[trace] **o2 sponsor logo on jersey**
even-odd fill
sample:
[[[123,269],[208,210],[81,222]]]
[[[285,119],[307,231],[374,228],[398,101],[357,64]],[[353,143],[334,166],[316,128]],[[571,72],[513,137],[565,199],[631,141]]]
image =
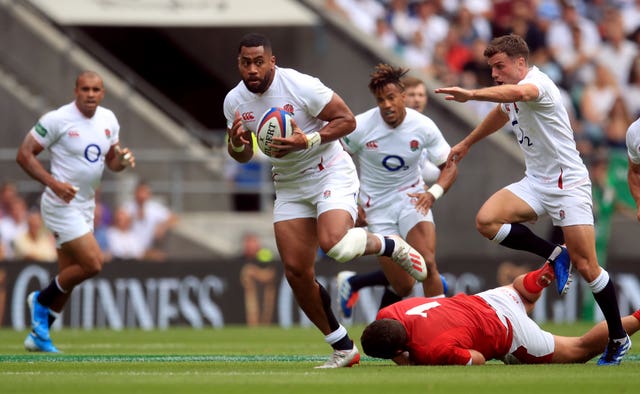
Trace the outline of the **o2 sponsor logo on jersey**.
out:
[[[410,167],[406,165],[404,160],[402,157],[395,155],[390,155],[383,158],[382,162],[382,166],[388,170],[392,172],[402,170],[406,170]]]
[[[85,148],[84,152],[84,156],[89,162],[94,163],[98,161],[100,159],[101,155],[101,149],[98,145],[94,144],[90,144]]]

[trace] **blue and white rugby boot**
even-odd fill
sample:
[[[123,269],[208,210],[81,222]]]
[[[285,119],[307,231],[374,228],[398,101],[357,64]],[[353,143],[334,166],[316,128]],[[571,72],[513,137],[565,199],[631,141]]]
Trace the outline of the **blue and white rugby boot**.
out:
[[[629,336],[627,334],[626,338],[615,340],[609,340],[605,351],[598,361],[597,364],[600,366],[606,366],[619,365],[624,357],[630,349],[632,344]]]
[[[355,272],[351,271],[341,271],[337,276],[337,280],[338,298],[340,313],[344,319],[348,319],[352,317],[353,308],[359,296],[358,292],[353,292],[348,278],[355,276]]]
[[[59,353],[59,350],[55,347],[50,339],[44,340],[38,337],[34,332],[30,332],[26,338],[24,342],[25,349],[32,352],[38,352]]]
[[[565,295],[569,289],[570,285],[572,281],[572,265],[569,254],[567,250],[564,246],[561,246],[561,252],[552,262],[554,272],[558,291],[559,295]]]
[[[40,291],[34,291],[27,296],[27,301],[31,314],[31,327],[34,333],[42,340],[50,340],[49,327],[49,308],[42,305],[36,300]]]

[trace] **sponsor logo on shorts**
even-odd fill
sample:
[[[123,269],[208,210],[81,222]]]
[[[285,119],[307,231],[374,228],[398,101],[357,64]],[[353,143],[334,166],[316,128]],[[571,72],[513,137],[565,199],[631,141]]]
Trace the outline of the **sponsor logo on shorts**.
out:
[[[45,137],[47,134],[47,130],[39,123],[37,123],[35,127],[35,131],[42,137]]]
[[[325,190],[323,193],[323,198],[326,199],[330,198],[331,196],[331,191],[329,190]]]
[[[564,210],[560,210],[559,212],[559,216],[561,220],[564,220],[566,215]]]

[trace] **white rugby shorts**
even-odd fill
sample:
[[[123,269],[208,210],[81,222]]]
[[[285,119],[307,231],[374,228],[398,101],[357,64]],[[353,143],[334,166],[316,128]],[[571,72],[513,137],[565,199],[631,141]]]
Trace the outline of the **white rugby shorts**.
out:
[[[505,362],[510,363],[518,362],[525,363],[549,362],[555,350],[555,345],[554,338],[552,334],[541,329],[527,314],[523,302],[518,293],[513,287],[501,287],[476,294],[482,298],[495,309],[498,316],[508,328],[505,318],[511,323],[511,328],[513,331],[513,340],[508,355],[509,357],[505,357]]]
[[[65,205],[50,202],[44,195],[41,201],[41,211],[44,223],[54,236],[57,248],[60,248],[62,244],[78,238],[88,233],[93,231],[94,211],[95,207],[91,205],[83,207],[79,207],[71,204]]]
[[[321,169],[310,169],[304,172],[295,180],[279,181],[274,181],[276,196],[274,207],[274,222],[302,218],[316,218],[321,214],[329,210],[340,209],[349,212],[355,222],[357,215],[357,198],[359,187],[359,182],[355,166],[353,162],[346,152],[337,157]]]
[[[534,210],[538,217],[548,214],[555,226],[590,225],[594,225],[591,187],[591,183],[587,181],[586,183],[567,189],[560,189],[556,187],[533,182],[527,177],[517,182],[504,187],[526,202]]]
[[[414,201],[406,193],[415,193],[424,192],[423,185],[421,182],[420,185],[411,188],[396,192],[392,203],[381,206],[365,207],[366,216],[369,232],[388,235],[394,234],[398,234],[404,239],[406,239],[408,232],[420,222],[430,222],[435,224],[431,208],[425,215],[416,210]]]

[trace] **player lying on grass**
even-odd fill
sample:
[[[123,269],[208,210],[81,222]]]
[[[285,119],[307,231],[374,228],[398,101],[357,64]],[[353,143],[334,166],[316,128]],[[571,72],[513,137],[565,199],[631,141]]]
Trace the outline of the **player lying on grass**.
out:
[[[608,341],[607,323],[602,321],[581,337],[565,337],[554,335],[541,329],[528,315],[532,310],[543,289],[555,281],[553,269],[547,261],[542,268],[517,277],[512,284],[472,295],[459,294],[453,297],[434,299],[422,297],[411,298],[398,302],[383,309],[378,314],[376,320],[366,327],[361,338],[363,351],[369,356],[391,360],[401,365],[480,365],[491,359],[498,359],[508,364],[521,363],[529,364],[540,363],[584,363],[601,353]],[[630,336],[640,329],[640,309],[622,319],[624,328]]]

